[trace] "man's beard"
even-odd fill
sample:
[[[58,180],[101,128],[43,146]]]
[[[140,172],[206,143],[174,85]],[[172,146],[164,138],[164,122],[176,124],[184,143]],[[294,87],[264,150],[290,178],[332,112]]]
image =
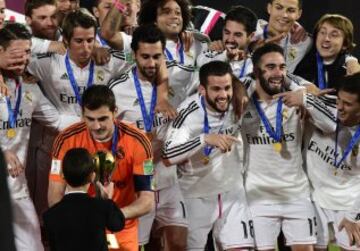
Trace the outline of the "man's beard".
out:
[[[280,78],[278,77],[269,77],[269,79],[267,80],[263,77],[263,73],[261,72],[258,77],[260,85],[265,92],[269,95],[272,96],[279,93],[283,92],[285,85],[285,77],[283,76],[281,76],[281,81],[280,79],[281,85],[278,87],[274,87],[272,88],[270,83],[271,79],[276,78]]]
[[[213,102],[209,97],[207,93],[205,96],[207,104],[213,109],[217,112],[222,113],[226,112],[229,108],[230,103],[232,98],[229,96],[227,96],[227,106],[225,110],[219,109],[216,104],[216,102],[218,99],[217,97]]]

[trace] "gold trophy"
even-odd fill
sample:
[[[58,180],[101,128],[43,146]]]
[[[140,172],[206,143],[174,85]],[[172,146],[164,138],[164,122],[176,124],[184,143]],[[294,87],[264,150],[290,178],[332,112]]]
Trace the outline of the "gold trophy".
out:
[[[96,177],[96,181],[99,181],[104,185],[108,184],[111,180],[111,178],[113,171],[115,167],[115,159],[112,153],[107,151],[99,151],[94,154],[94,158]]]

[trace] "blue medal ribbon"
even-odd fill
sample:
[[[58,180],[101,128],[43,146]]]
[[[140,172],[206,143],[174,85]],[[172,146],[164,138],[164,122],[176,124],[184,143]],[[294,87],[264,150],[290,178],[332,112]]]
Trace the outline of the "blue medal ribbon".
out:
[[[240,72],[239,79],[243,78],[244,77],[247,64],[247,59],[249,58],[245,58],[244,63],[243,61],[243,65]]]
[[[256,97],[254,95],[253,97],[253,101],[257,111],[263,124],[264,124],[266,131],[270,137],[274,139],[277,142],[281,142],[282,134],[282,104],[283,106],[282,98],[279,98],[277,102],[276,124],[275,132],[273,129],[263,110],[260,105]]]
[[[153,87],[150,108],[150,110],[148,114],[147,111],[146,107],[141,88],[141,86],[137,73],[137,69],[135,66],[132,71],[134,78],[134,82],[137,94],[138,97],[144,123],[145,131],[147,132],[151,132],[155,113],[155,108],[157,100],[157,88],[156,84],[152,84]]]
[[[317,70],[318,83],[318,87],[322,90],[328,87],[327,86],[327,85],[324,74],[324,67],[323,60],[318,52],[316,52]]]
[[[10,128],[14,128],[16,126],[16,122],[20,107],[22,96],[22,87],[18,80],[14,80],[16,81],[16,85],[15,94],[17,97],[17,99],[15,105],[15,109],[12,109],[12,107],[11,102],[9,97],[6,97],[8,111],[9,117],[8,119]]]
[[[183,44],[181,40],[179,40],[179,44],[180,44],[179,48],[177,50],[178,53],[180,58],[180,62],[179,62],[182,66],[184,63],[184,48]],[[170,51],[166,48],[165,49],[166,56],[169,61],[173,61],[174,59],[174,58]]]
[[[112,143],[111,150],[114,157],[115,159],[116,157],[117,148],[118,140],[118,126],[117,128],[116,124],[114,124],[114,130],[112,139]]]
[[[334,155],[335,163],[334,163],[336,168],[339,168],[341,163],[345,160],[354,147],[356,145],[360,138],[360,126],[359,126],[345,149],[345,150],[341,159],[337,162],[338,148],[338,142],[339,126],[339,122],[337,123],[336,132],[335,147],[335,151]]]
[[[80,96],[78,85],[76,81],[75,77],[73,73],[73,70],[71,66],[69,58],[69,54],[67,53],[65,58],[65,62],[66,68],[69,78],[72,88],[75,94],[77,103],[80,105],[81,105],[81,94]],[[87,88],[88,88],[93,85],[94,65],[94,63],[91,59],[89,71],[89,76],[87,84]]]
[[[97,32],[97,36],[100,42],[101,46],[108,46],[107,42],[102,38],[98,30]]]

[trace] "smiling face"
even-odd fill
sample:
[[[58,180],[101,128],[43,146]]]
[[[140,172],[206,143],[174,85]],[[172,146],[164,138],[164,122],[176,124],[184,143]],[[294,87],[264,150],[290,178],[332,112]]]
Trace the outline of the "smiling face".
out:
[[[326,22],[324,22],[321,26],[320,24],[319,30],[316,37],[316,46],[317,50],[322,58],[327,61],[330,61],[335,60],[338,55],[341,51],[346,49],[344,46],[344,34],[341,30]]]
[[[206,104],[208,109],[218,112],[222,113],[227,111],[233,96],[232,79],[230,74],[226,74],[222,76],[218,76],[212,75],[208,76],[206,85],[199,85],[199,93],[205,97]]]
[[[267,9],[269,16],[270,14],[269,21],[269,30],[276,33],[285,33],[289,32],[291,28],[294,24],[301,16],[302,11],[299,7],[299,3],[298,0],[273,0],[273,2],[268,4]]]
[[[360,103],[358,94],[354,93],[350,93],[343,90],[340,90],[338,93],[337,104],[336,104],[338,112],[338,118],[343,125],[348,126],[354,126],[360,123]]]
[[[269,52],[271,53],[264,54],[261,58],[259,66],[256,70],[256,75],[258,82],[263,90],[269,95],[274,95],[281,92],[285,85],[286,67],[285,60],[282,54],[275,52]]]
[[[235,22],[237,21],[228,20],[225,25],[223,29],[223,35],[222,39],[225,46],[225,47],[230,49],[231,50],[236,49],[245,50],[250,42],[253,35],[253,32],[252,34],[248,34],[244,25],[241,23]]]
[[[172,0],[168,0],[163,6],[158,8],[157,11],[157,16],[156,23],[158,27],[164,34],[166,38],[172,39],[177,38],[177,37],[182,30],[183,26],[183,21],[181,9],[177,2]]]

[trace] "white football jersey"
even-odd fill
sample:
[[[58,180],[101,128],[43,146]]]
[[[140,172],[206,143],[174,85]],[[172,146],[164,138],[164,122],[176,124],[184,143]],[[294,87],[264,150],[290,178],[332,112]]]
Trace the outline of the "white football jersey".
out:
[[[205,147],[203,127],[204,125],[204,111],[202,107],[199,94],[195,94],[184,101],[178,109],[179,114],[169,127],[163,151],[163,158],[172,164],[177,164],[179,184],[185,198],[195,198],[214,195],[236,189],[243,189],[243,181],[242,174],[243,170],[242,159],[242,154],[243,148],[240,136],[240,121],[236,121],[231,106],[226,114],[209,111],[207,108],[210,133],[218,133],[231,135],[238,138],[239,142],[234,143],[230,151],[223,153],[218,148],[213,148],[210,154],[208,164],[204,159],[204,147]]]
[[[262,121],[254,104],[252,94],[251,99],[245,112],[243,117],[242,132],[245,148],[245,157],[244,157],[246,173],[245,178],[245,186],[248,198],[250,203],[259,203],[263,204],[282,203],[304,198],[310,198],[310,189],[308,179],[303,168],[303,163],[301,151],[302,137],[304,128],[300,115],[295,107],[290,108],[283,104],[281,113],[282,117],[282,137],[281,150],[276,150],[276,142],[268,133]],[[333,126],[329,125],[328,120],[334,119],[334,115],[327,108],[325,104],[310,94],[304,95],[304,104],[311,116],[314,124],[326,131],[333,131]],[[259,100],[259,104],[272,127],[274,129],[276,124],[277,104],[277,99],[267,103]],[[251,85],[256,85],[254,80]]]
[[[109,88],[114,92],[118,109],[118,118],[123,121],[127,122],[134,125],[145,132],[144,122],[139,101],[134,82],[134,77],[131,69],[130,71],[121,75],[117,78],[112,79],[109,83]],[[153,152],[155,168],[154,175],[155,189],[158,190],[171,186],[176,182],[176,166],[165,167],[161,160],[161,151],[167,128],[170,119],[164,117],[159,113],[154,115],[152,126],[152,140],[151,140]],[[149,115],[153,88],[152,83],[145,81],[139,79],[146,109]]]
[[[0,145],[4,151],[9,150],[16,154],[21,164],[25,167],[26,165],[26,158],[30,134],[30,128],[32,123],[32,119],[36,119],[41,123],[55,129],[61,129],[81,120],[76,116],[62,115],[60,117],[59,113],[43,94],[36,84],[21,84],[22,80],[20,78],[20,84],[22,89],[21,94],[21,102],[19,108],[19,112],[14,127],[15,135],[9,136],[9,130],[11,130],[9,123],[9,115],[6,97],[0,95]],[[17,199],[27,197],[29,196],[25,176],[25,171],[23,171],[17,178],[8,177],[9,187],[13,198]],[[9,89],[10,93],[15,94],[16,82],[11,79],[4,79]],[[11,108],[14,109],[19,92],[10,98]]]

